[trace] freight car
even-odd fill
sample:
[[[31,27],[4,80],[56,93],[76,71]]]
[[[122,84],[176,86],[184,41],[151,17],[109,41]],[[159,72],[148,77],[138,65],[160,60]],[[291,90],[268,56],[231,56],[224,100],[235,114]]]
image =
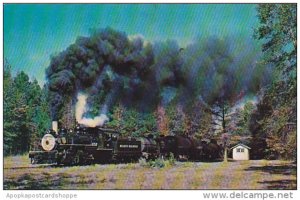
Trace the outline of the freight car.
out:
[[[171,153],[179,160],[196,160],[211,159],[209,160],[220,158],[222,149],[216,142],[193,139],[185,136],[162,136],[155,138],[151,135],[144,137],[122,137],[117,131],[100,127],[90,128],[92,127],[84,127],[77,125],[75,129],[66,130],[66,129],[57,130],[57,123],[53,123],[53,130],[49,130],[43,137],[36,148],[29,152],[29,156],[32,164],[53,163],[67,165],[82,165],[94,163],[103,163],[120,162],[135,161],[142,157],[148,159],[154,159],[158,157],[167,157],[171,155]]]
[[[175,157],[176,159],[181,160],[193,160],[197,161],[202,160],[213,160],[222,158],[223,153],[222,149],[220,145],[218,145],[216,141],[212,139],[210,140],[200,140],[180,135],[176,135],[178,136],[162,136],[158,139],[159,143],[160,153],[162,157],[166,157],[170,156],[171,152]]]

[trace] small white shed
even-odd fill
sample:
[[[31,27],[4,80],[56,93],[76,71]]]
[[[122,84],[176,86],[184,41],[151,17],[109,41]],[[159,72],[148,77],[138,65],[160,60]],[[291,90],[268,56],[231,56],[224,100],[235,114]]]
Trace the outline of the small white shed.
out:
[[[249,152],[251,148],[241,143],[240,143],[236,145],[231,148],[232,150],[232,154],[233,160],[249,160],[250,157],[249,156],[250,152]]]

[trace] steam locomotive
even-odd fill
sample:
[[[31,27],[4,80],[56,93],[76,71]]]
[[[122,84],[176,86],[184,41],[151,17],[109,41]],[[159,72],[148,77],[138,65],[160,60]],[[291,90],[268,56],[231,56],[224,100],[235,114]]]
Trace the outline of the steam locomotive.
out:
[[[56,163],[58,165],[83,165],[95,163],[105,163],[135,161],[141,158],[150,159],[154,159],[160,157],[167,157],[173,154],[177,160],[191,160],[214,159],[220,158],[222,154],[222,148],[214,141],[197,140],[184,136],[162,136],[155,138],[152,134],[145,137],[123,137],[115,130],[99,127],[83,127],[78,124],[74,130],[57,129],[57,123],[52,127],[56,127],[46,133],[39,143],[40,144],[28,153],[32,164],[52,164]]]

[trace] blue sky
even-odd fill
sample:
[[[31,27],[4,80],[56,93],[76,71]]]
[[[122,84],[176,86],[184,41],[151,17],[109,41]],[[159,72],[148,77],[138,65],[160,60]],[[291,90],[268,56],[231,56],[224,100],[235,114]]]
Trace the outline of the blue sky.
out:
[[[7,58],[12,66],[14,73],[23,70],[32,78],[36,78],[42,85],[45,81],[45,70],[48,66],[50,62],[50,56],[65,49],[76,40],[77,36],[88,36],[92,28],[103,28],[110,27],[125,32],[129,35],[141,35],[147,40],[152,42],[161,40],[174,39],[178,41],[183,47],[197,38],[203,38],[213,35],[221,37],[234,36],[237,38],[250,39],[253,34],[253,28],[258,25],[258,20],[256,16],[255,4],[4,4],[4,57]]]

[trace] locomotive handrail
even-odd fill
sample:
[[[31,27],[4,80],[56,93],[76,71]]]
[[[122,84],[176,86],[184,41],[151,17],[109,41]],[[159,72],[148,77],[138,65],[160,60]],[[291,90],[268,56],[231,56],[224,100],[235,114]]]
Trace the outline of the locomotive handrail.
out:
[[[44,151],[41,150],[37,151],[29,151],[29,154],[40,153],[45,153],[52,154],[50,153],[55,153],[59,152],[56,150],[48,151]]]
[[[60,146],[78,146],[81,147],[79,146],[90,147],[97,147],[97,145],[85,144],[60,144]]]

